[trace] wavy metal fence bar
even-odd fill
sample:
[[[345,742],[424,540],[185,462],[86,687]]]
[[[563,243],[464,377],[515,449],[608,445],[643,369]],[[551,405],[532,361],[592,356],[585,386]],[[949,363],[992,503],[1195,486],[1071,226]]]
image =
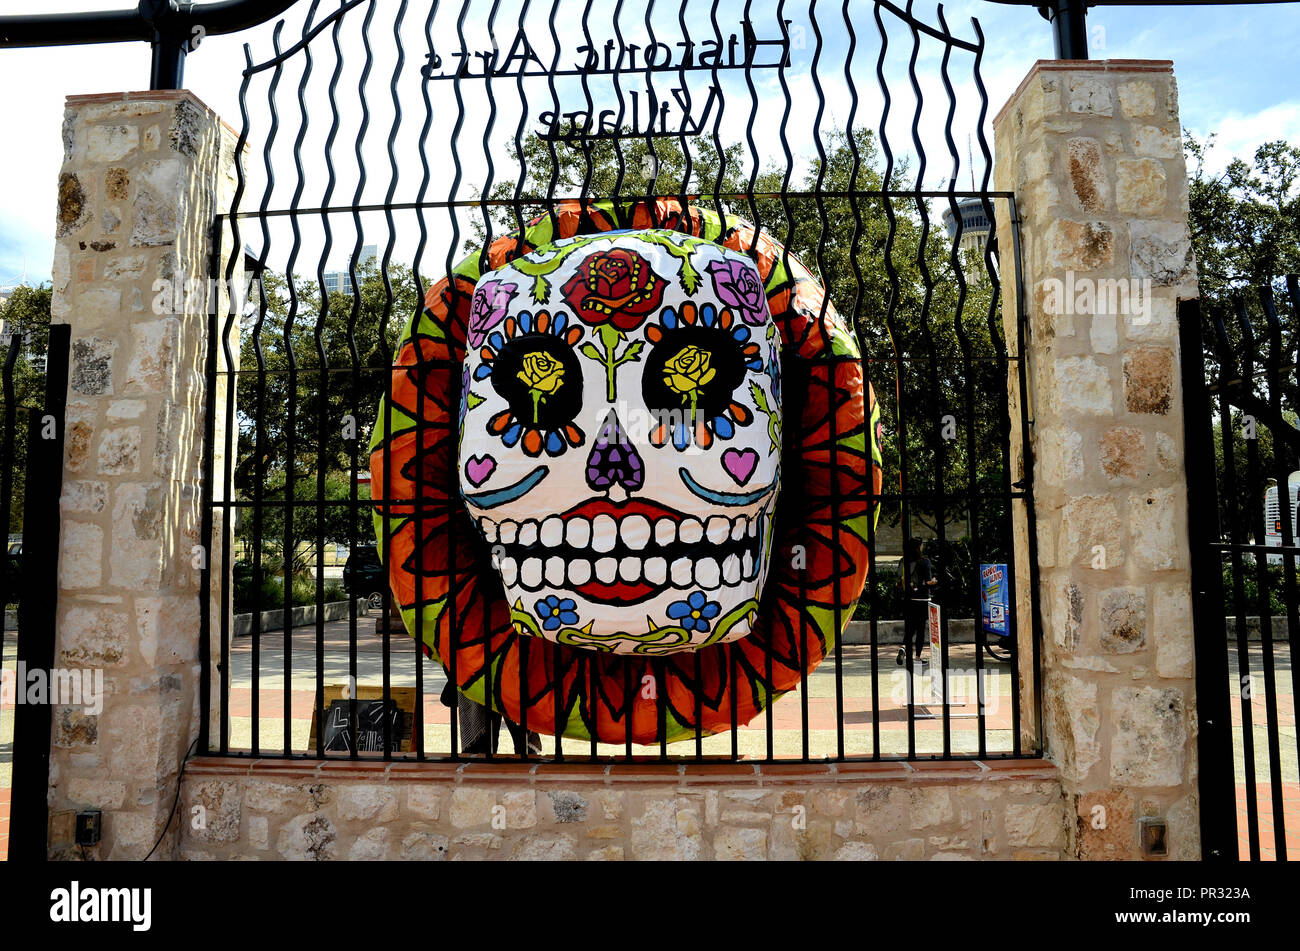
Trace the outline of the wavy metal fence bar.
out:
[[[357,608],[337,633],[319,618],[309,635],[260,631],[259,610],[294,606],[294,557],[345,543],[353,598],[367,596],[368,513],[396,519],[388,491],[369,498],[363,441],[380,407],[391,413],[397,333],[420,316],[432,276],[451,278],[457,259],[505,235],[524,248],[524,228],[565,206],[657,209],[656,199],[744,216],[805,260],[857,332],[864,378],[874,382],[886,429],[884,491],[852,501],[880,504],[859,644],[836,643],[815,676],[804,667],[797,699],[769,709],[756,728],[741,727],[707,738],[688,709],[671,716],[696,725],[691,758],[823,759],[943,758],[1039,755],[1022,737],[1022,722],[1038,736],[1039,709],[1021,709],[1021,681],[1037,684],[1039,615],[1010,616],[1010,637],[987,636],[981,622],[980,565],[1015,565],[1015,545],[1027,545],[1032,576],[1007,580],[1037,588],[1030,478],[1012,485],[1010,380],[1023,381],[1024,314],[1003,315],[1003,281],[1019,281],[1017,235],[997,232],[997,206],[1015,223],[1015,195],[989,189],[993,158],[984,131],[990,104],[979,69],[986,45],[977,21],[965,39],[895,3],[647,3],[545,0],[435,2],[416,15],[407,0],[312,2],[294,31],[277,22],[268,59],[247,47],[240,95],[240,160],[235,200],[213,229],[233,254],[213,264],[212,279],[234,281],[247,264],[250,300],[212,318],[208,370],[209,438],[222,418],[230,441],[219,451],[207,440],[207,485],[233,487],[208,496],[203,527],[215,555],[204,576],[205,593],[220,609],[204,614],[205,712],[201,749],[233,755],[330,757],[323,727],[335,682],[347,685],[341,756],[357,757],[366,697],[383,700],[381,757],[461,758],[457,707],[445,724],[433,705],[446,680],[401,627],[389,629],[393,595],[383,582],[377,635]],[[895,566],[903,540],[929,533],[944,586],[942,617],[974,617],[974,644],[940,649],[942,703],[926,704],[882,640],[879,622],[899,608]],[[611,747],[555,736],[523,756],[673,758],[664,730],[670,699],[659,693],[660,741]],[[448,518],[452,550],[472,532],[461,498],[413,506],[416,537],[424,519]],[[387,709],[403,690],[414,692],[409,750],[400,747]],[[973,674],[975,690],[996,676],[1002,690],[958,704],[958,675]],[[662,664],[685,681],[701,673],[698,656]],[[318,603],[326,600],[327,577],[321,570],[299,586]],[[231,635],[235,608],[256,619],[248,639]],[[1015,538],[1012,511],[1021,506],[1029,532]],[[376,554],[388,565],[387,531]]]

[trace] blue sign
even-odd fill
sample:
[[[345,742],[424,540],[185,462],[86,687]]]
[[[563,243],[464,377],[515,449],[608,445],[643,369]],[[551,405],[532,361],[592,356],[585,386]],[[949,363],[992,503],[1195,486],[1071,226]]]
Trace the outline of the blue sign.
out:
[[[1005,637],[1010,635],[1009,618],[1009,590],[1007,582],[1007,566],[1003,564],[980,564],[981,578],[981,605],[983,629],[986,634],[993,634]]]

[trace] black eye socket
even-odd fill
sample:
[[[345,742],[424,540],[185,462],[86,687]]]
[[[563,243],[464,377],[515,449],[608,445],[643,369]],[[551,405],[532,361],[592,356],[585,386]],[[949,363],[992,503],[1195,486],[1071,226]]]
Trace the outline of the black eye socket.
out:
[[[719,416],[727,409],[746,374],[745,359],[739,342],[726,329],[700,326],[687,326],[663,331],[662,337],[647,356],[642,385],[645,402],[651,411],[689,410],[693,393],[697,415],[703,419]],[[707,367],[702,359],[707,354]]]
[[[525,425],[550,430],[555,430],[573,421],[582,406],[582,374],[577,354],[562,340],[549,334],[532,334],[510,339],[497,354],[492,364],[491,383],[495,391],[507,401],[514,418]]]

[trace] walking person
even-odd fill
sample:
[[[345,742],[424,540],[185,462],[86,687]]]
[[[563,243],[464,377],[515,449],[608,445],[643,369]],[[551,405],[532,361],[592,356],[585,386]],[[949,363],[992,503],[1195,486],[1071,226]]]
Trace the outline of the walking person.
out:
[[[896,662],[899,666],[904,666],[914,643],[914,659],[920,660],[925,642],[928,623],[930,602],[938,584],[929,560],[924,554],[924,542],[918,538],[909,538],[906,544],[903,569],[905,588],[905,623],[904,642],[897,655]]]

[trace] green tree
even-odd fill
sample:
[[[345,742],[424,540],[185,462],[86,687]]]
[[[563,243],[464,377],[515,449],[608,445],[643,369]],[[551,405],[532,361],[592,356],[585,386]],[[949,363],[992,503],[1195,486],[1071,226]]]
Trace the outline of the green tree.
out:
[[[27,431],[26,409],[43,406],[52,289],[47,283],[37,286],[20,285],[13,290],[8,300],[0,304],[0,324],[3,328],[3,336],[0,340],[0,372],[4,384],[0,389],[0,451],[4,450],[8,427],[13,426],[12,455],[6,460],[0,460],[0,465],[7,465],[12,482],[7,532],[22,533],[26,489]]]

